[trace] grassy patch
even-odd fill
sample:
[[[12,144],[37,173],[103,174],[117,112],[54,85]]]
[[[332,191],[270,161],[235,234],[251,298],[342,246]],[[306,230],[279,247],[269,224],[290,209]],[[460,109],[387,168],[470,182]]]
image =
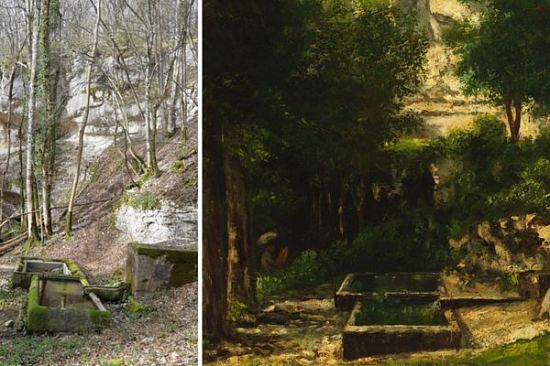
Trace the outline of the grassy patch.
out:
[[[31,365],[38,364],[54,364],[77,355],[78,350],[84,345],[86,341],[85,337],[78,336],[60,337],[27,336],[19,338],[13,338],[0,342],[0,365],[5,366]]]
[[[379,301],[369,301],[362,304],[361,312],[358,316],[356,325],[441,325],[447,323],[437,302],[431,303],[416,304],[408,303],[403,303],[396,300],[392,301],[383,299]]]
[[[537,337],[530,341],[522,340],[507,345],[489,349],[476,356],[467,356],[453,357],[437,360],[424,359],[412,360],[393,359],[386,362],[385,365],[390,366],[417,366],[426,365],[449,366],[453,365],[482,366],[514,366],[518,365],[523,366],[545,366],[549,364],[550,356],[550,334]]]

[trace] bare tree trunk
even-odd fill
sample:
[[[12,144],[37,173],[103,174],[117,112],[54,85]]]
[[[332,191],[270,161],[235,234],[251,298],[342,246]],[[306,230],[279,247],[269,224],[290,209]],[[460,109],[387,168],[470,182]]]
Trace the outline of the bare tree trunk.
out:
[[[2,173],[2,179],[0,189],[0,223],[3,219],[4,193],[7,188],[6,181],[6,177],[9,170],[11,154],[11,136],[12,114],[13,88],[17,66],[18,65],[14,65],[10,75],[9,81],[8,94],[8,110],[7,133],[7,146],[8,144],[7,156],[4,169]],[[0,228],[0,240],[2,236],[2,231]]]
[[[203,170],[203,222],[208,222],[208,228],[203,233],[203,293],[203,327],[205,336],[213,340],[225,337],[227,333],[226,313],[227,309],[227,298],[226,245],[224,209],[223,175],[220,168],[223,164],[221,148],[221,132],[219,124],[211,114],[205,113],[204,117]]]
[[[228,285],[227,290],[229,302],[238,301],[255,307],[256,301],[256,262],[255,245],[252,239],[247,187],[244,171],[239,157],[224,149],[223,165],[225,177],[226,203],[227,209],[228,259]]]
[[[91,57],[87,72],[87,101],[82,124],[79,130],[79,134],[77,158],[77,163],[70,196],[66,218],[66,226],[65,231],[66,237],[70,237],[72,229],[72,217],[74,204],[79,181],[82,159],[84,143],[84,136],[86,127],[88,120],[90,108],[91,98],[92,74],[94,62],[97,55],[98,41],[99,27],[101,19],[101,10],[102,0],[97,0],[96,10],[97,14],[97,18],[94,31],[94,37]]]
[[[186,38],[187,18],[184,16],[188,13],[183,8],[183,0],[178,0],[176,5],[177,19],[177,32],[175,41],[176,55],[173,61],[174,63],[172,70],[172,79],[170,91],[168,120],[167,120],[165,133],[170,136],[173,135],[176,128],[176,123],[177,119],[176,112],[177,100],[180,88],[185,88],[185,84],[179,85],[180,73],[180,64],[186,62],[185,57],[185,42]],[[184,106],[183,104],[181,107],[183,112]]]
[[[27,228],[28,240],[33,242],[37,237],[37,228],[35,218],[32,212],[34,212],[33,175],[33,161],[34,139],[34,124],[36,104],[38,57],[39,23],[39,14],[38,9],[39,7],[38,0],[33,1],[27,0],[27,9],[29,16],[29,22],[31,42],[31,53],[30,76],[27,122],[26,157],[25,177],[26,193],[26,211],[30,212],[27,216]]]
[[[146,135],[147,165],[150,176],[158,177],[160,173],[157,162],[156,155],[156,114],[157,111],[153,101],[152,90],[153,78],[155,67],[160,67],[155,58],[155,45],[158,34],[155,25],[155,3],[149,0],[147,16],[150,35],[147,36],[147,49],[145,74],[145,113]]]
[[[52,54],[50,36],[53,30],[57,25],[57,19],[59,12],[59,3],[51,0],[45,0],[42,6],[41,27],[40,41],[42,59],[40,80],[46,113],[46,117],[43,121],[43,136],[41,148],[42,152],[40,162],[42,173],[41,187],[42,193],[42,215],[44,234],[43,239],[53,234],[51,211],[51,192],[55,167],[56,144],[57,124],[58,114],[56,106],[57,100],[57,90],[60,71],[57,63]]]

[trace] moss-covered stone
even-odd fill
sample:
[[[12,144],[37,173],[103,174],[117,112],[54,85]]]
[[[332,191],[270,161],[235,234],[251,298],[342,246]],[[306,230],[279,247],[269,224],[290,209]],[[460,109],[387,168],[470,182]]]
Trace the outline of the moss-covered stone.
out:
[[[84,286],[88,286],[90,285],[88,280],[86,276],[81,270],[79,266],[78,266],[76,262],[70,259],[66,259],[65,262],[67,265],[72,275],[79,277],[81,282]]]
[[[46,264],[51,263],[58,263],[67,266],[69,273],[73,276],[78,277],[83,286],[89,286],[89,281],[78,265],[73,260],[67,259],[55,259],[32,257],[22,257],[17,265],[15,270],[12,276],[11,285],[14,288],[20,287],[21,288],[28,289],[33,275],[51,274],[49,270],[42,271],[40,270],[32,270],[27,267],[27,263],[31,261],[39,261]]]
[[[29,291],[27,307],[27,318],[26,323],[27,329],[31,332],[45,332],[48,328],[49,316],[47,307],[40,305],[39,300],[39,280],[38,276],[34,275],[31,280]]]
[[[81,306],[79,302],[75,303],[71,306],[54,307],[51,300],[41,302],[41,298],[48,298],[47,294],[41,295],[40,291],[46,291],[41,288],[49,288],[47,281],[60,282],[75,283],[82,288],[78,278],[71,277],[65,278],[48,278],[35,275],[32,278],[28,298],[26,314],[26,322],[27,330],[32,333],[59,332],[65,332],[84,333],[90,331],[98,331],[110,325],[111,321],[111,314],[108,310],[90,309],[89,306],[93,306],[89,300],[89,305],[85,306]],[[67,294],[66,299],[75,294]],[[55,290],[58,286],[53,285],[55,295]],[[42,280],[45,285],[39,285]],[[85,301],[83,298],[83,305]]]
[[[142,292],[151,292],[161,288],[173,287],[177,287],[197,280],[198,253],[195,249],[183,248],[164,245],[156,245],[136,243],[129,243],[128,258],[126,272],[126,281],[131,286],[132,292],[136,295]]]

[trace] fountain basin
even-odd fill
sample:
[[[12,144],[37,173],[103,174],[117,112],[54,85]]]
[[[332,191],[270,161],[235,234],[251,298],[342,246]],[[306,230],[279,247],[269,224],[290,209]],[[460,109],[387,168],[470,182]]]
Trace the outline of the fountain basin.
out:
[[[28,332],[37,333],[51,333],[60,332],[83,333],[91,331],[98,331],[110,325],[111,314],[93,293],[89,294],[84,293],[84,287],[79,277],[62,275],[33,275],[30,282],[26,315],[26,324]]]
[[[13,288],[19,287],[24,289],[28,289],[30,285],[32,276],[37,275],[56,275],[75,276],[81,279],[84,286],[88,285],[88,281],[76,263],[70,260],[36,258],[26,257],[22,257],[16,267],[15,271],[13,272],[11,284]]]
[[[461,341],[461,332],[457,322],[449,315],[445,316],[441,309],[438,301],[387,299],[363,300],[357,301],[343,332],[343,348],[344,358],[348,360],[375,355],[449,348],[459,348]]]
[[[347,275],[335,295],[335,304],[336,308],[342,311],[351,311],[358,300],[372,300],[382,297],[400,299],[413,299],[429,301],[433,301],[438,300],[443,289],[441,282],[439,273],[419,272],[414,273],[402,272],[396,273],[377,274],[373,273],[352,273]]]

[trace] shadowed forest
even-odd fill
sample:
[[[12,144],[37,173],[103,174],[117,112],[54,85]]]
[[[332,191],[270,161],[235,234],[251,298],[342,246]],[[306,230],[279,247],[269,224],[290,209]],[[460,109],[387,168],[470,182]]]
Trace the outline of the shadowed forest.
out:
[[[203,302],[204,358],[207,363],[225,365],[455,364],[546,365],[550,355],[550,275],[550,28],[550,2],[543,0],[384,1],[298,0],[228,2],[204,0],[203,243]]]

